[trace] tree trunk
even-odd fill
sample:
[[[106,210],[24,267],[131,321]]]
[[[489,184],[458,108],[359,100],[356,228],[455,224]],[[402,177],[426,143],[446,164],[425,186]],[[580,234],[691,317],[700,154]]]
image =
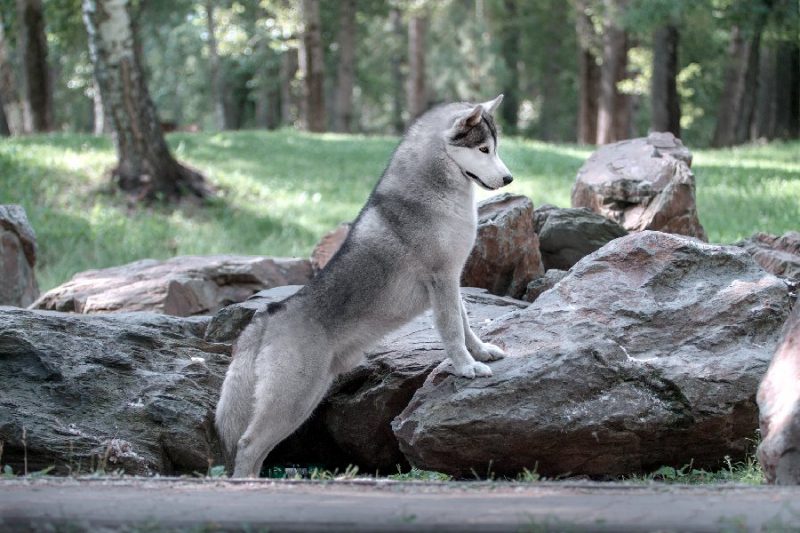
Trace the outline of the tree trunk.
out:
[[[796,139],[800,137],[800,46],[797,42],[785,41],[779,44],[777,51],[777,66],[775,85],[775,136],[784,139]]]
[[[500,116],[509,134],[517,133],[520,84],[519,73],[520,49],[520,26],[517,0],[504,0],[504,21],[500,42],[501,55],[506,67],[508,74],[503,86],[504,101],[500,109]]]
[[[680,104],[677,89],[677,77],[679,70],[678,53],[679,31],[676,25],[670,24],[655,29],[653,40],[653,68],[651,84],[651,130],[660,132],[667,131],[673,133],[676,137],[680,137]]]
[[[17,89],[17,85],[13,66],[10,60],[11,55],[8,42],[5,37],[2,17],[0,14],[0,99],[4,104],[3,113],[11,134],[24,133],[22,114]]]
[[[355,79],[356,47],[356,0],[342,0],[339,4],[339,34],[338,38],[339,50],[339,59],[337,75],[335,130],[339,132],[350,132],[352,127],[353,109],[353,90]]]
[[[776,137],[778,91],[777,86],[777,47],[763,47],[760,53],[758,72],[758,94],[756,99],[755,114],[751,129],[751,138],[771,140]]]
[[[227,115],[225,101],[225,91],[224,82],[220,70],[220,62],[218,52],[216,36],[216,29],[214,17],[214,0],[207,0],[205,5],[206,11],[206,20],[208,36],[209,56],[209,67],[211,87],[211,94],[216,126],[218,130],[223,131],[228,129]]]
[[[428,20],[426,16],[415,15],[411,17],[408,24],[409,66],[409,74],[407,104],[410,122],[414,120],[428,109],[426,69],[426,39]]]
[[[326,121],[324,91],[324,60],[322,44],[319,0],[303,0],[303,19],[304,23],[303,40],[304,59],[301,64],[304,68],[305,125],[308,130],[314,132],[322,132],[326,130]]]
[[[111,133],[110,122],[106,114],[102,99],[102,93],[96,78],[93,81],[93,134],[99,136]]]
[[[26,131],[35,132],[44,132],[53,130],[52,89],[47,61],[48,50],[45,32],[45,24],[42,4],[41,0],[17,0],[19,39],[19,45],[22,56],[23,92],[24,118]]]
[[[393,44],[391,60],[392,96],[392,120],[393,128],[396,134],[402,134],[404,129],[405,124],[403,119],[404,93],[404,87],[405,85],[402,72],[402,65],[404,61],[404,55],[406,36],[402,22],[402,15],[399,9],[395,7],[390,10],[389,14],[391,30],[393,38]]]
[[[762,30],[766,22],[767,12],[763,10],[758,12],[750,30],[749,39],[745,36],[743,28],[737,25],[732,28],[728,54],[728,65],[725,76],[725,82],[717,115],[717,119],[712,146],[717,147],[730,146],[744,142],[748,139],[754,115],[756,97],[758,89],[758,76],[759,56]]]
[[[286,125],[292,125],[297,115],[297,98],[295,97],[294,84],[299,65],[299,57],[298,49],[294,48],[290,48],[283,53],[281,58],[280,75],[280,79],[281,87],[280,91],[281,109],[281,124]]]
[[[187,194],[202,198],[210,194],[202,175],[178,163],[169,152],[154,105],[148,91],[141,64],[141,50],[136,33],[135,19],[129,0],[83,0],[83,15],[89,38],[89,44],[95,78],[100,88],[106,115],[111,121],[118,162],[117,167],[112,170],[112,176],[121,189],[143,200],[174,199]]]
[[[11,133],[7,119],[4,107],[4,101],[1,92],[0,95],[0,136],[7,137],[11,135]]]
[[[627,137],[626,131],[629,127],[630,119],[629,99],[618,91],[617,83],[624,78],[627,65],[627,37],[626,32],[616,25],[622,6],[618,0],[605,0],[606,10],[606,22],[604,26],[603,45],[603,61],[600,72],[600,93],[598,109],[596,144],[600,145],[614,142]]]
[[[592,21],[587,13],[587,0],[577,0],[575,4],[576,8],[576,33],[579,46],[578,65],[579,101],[577,132],[577,142],[581,144],[595,144],[597,137],[597,125],[600,71],[594,50],[597,39]]]

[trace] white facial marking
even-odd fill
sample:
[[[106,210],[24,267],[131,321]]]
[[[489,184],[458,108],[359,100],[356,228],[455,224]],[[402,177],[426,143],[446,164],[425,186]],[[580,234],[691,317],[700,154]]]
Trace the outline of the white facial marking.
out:
[[[494,190],[506,185],[503,178],[512,174],[497,154],[493,141],[491,138],[485,146],[489,148],[489,153],[484,153],[477,147],[473,148],[448,145],[446,147],[447,152],[460,168],[466,177],[474,181],[485,189]]]

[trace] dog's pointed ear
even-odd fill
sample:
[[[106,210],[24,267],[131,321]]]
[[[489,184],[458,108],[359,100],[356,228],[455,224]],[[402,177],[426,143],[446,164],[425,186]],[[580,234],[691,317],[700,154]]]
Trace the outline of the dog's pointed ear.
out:
[[[456,129],[460,129],[465,130],[470,129],[476,126],[480,123],[482,116],[483,109],[482,105],[476,105],[470,112],[469,114],[462,118],[457,121],[456,125]]]
[[[493,116],[494,112],[499,105],[503,101],[504,95],[500,93],[497,97],[492,100],[485,102],[480,105],[485,111],[488,114]]]

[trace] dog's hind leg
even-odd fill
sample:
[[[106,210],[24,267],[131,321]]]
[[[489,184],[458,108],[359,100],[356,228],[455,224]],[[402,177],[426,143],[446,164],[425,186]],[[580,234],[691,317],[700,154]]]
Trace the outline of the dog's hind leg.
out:
[[[267,356],[265,361],[259,361],[258,368],[259,379],[256,384],[252,417],[244,433],[238,442],[233,477],[257,477],[263,462],[275,446],[294,432],[311,414],[322,399],[332,381],[327,366],[313,366],[307,363],[324,359],[307,353],[302,353],[302,359],[292,354],[286,354],[279,359]],[[294,361],[294,368],[288,363]]]

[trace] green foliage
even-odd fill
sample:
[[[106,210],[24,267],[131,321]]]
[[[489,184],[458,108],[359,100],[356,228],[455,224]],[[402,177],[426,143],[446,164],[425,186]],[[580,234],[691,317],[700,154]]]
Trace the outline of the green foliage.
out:
[[[696,484],[703,484],[732,482],[753,485],[760,485],[764,483],[764,476],[762,468],[754,457],[749,456],[743,461],[734,463],[727,455],[724,459],[724,467],[717,471],[710,471],[694,468],[691,463],[679,468],[668,466],[663,466],[651,473],[641,477],[632,477],[632,481],[655,481],[667,483]]]
[[[449,475],[444,473],[417,469],[416,467],[412,467],[410,471],[403,473],[399,465],[398,465],[396,474],[389,475],[388,478],[397,481],[437,481],[442,482],[451,481],[453,478]]]
[[[219,190],[218,197],[207,206],[133,208],[110,185],[104,172],[115,160],[109,139],[78,135],[51,135],[14,138],[0,142],[0,203],[21,203],[25,208],[37,233],[40,254],[37,273],[43,291],[67,280],[78,271],[117,265],[148,257],[164,259],[175,255],[224,253],[285,256],[307,256],[321,235],[341,222],[354,219],[383,170],[396,143],[396,138],[307,134],[286,130],[277,132],[247,131],[212,134],[173,134],[168,139],[178,157],[205,172]],[[696,151],[694,169],[697,179],[698,210],[712,242],[732,243],[758,230],[775,233],[796,229],[800,214],[800,142]],[[502,141],[501,154],[516,178],[508,190],[530,196],[536,205],[570,206],[570,190],[579,167],[592,150],[588,148],[510,138]],[[481,199],[492,195],[488,192],[480,191]]]

